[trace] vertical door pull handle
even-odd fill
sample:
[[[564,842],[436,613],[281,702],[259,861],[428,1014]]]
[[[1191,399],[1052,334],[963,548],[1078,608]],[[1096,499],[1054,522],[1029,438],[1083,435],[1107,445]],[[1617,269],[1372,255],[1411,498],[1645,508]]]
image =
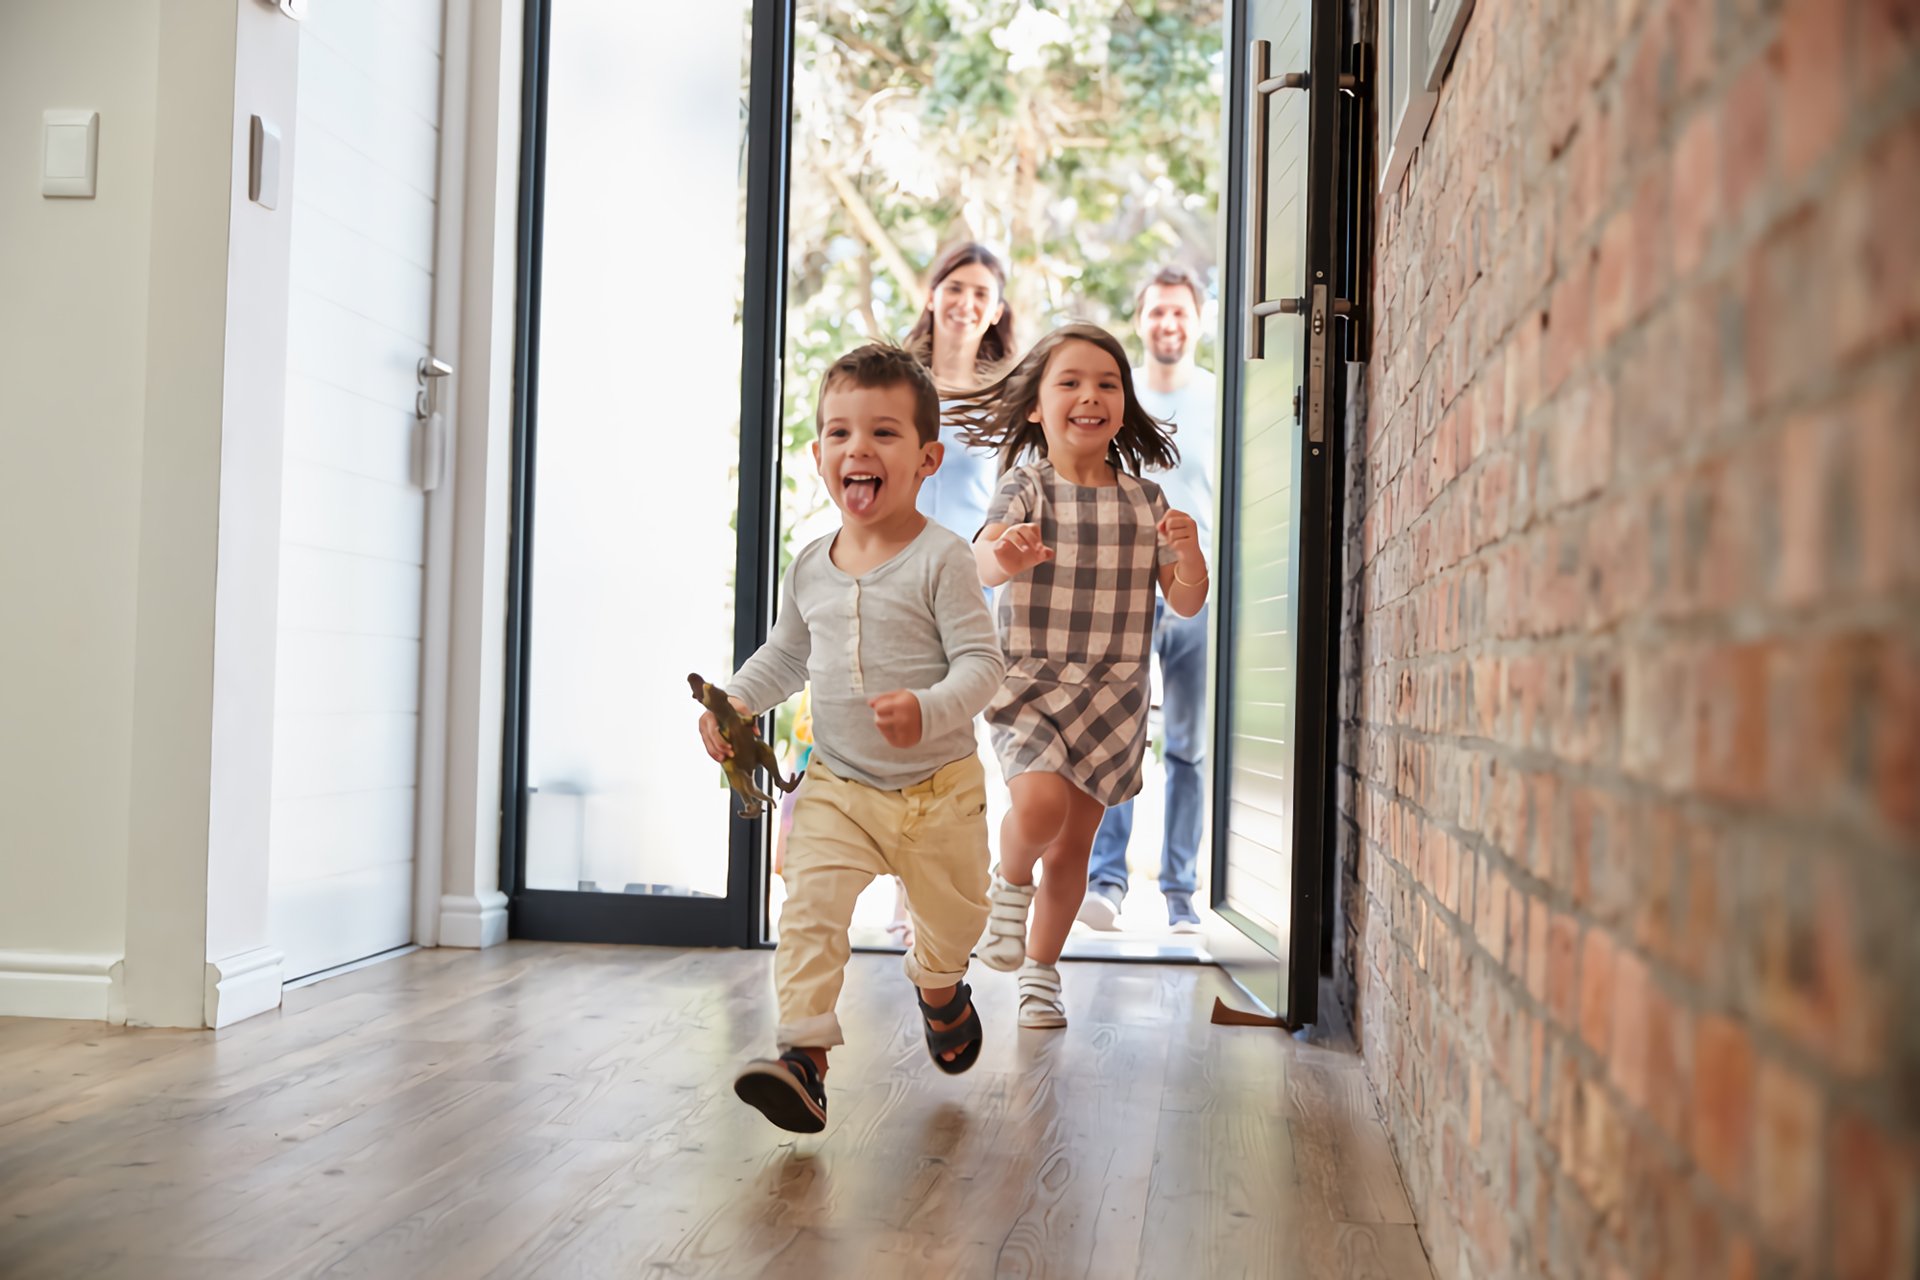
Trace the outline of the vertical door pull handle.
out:
[[[1250,242],[1248,294],[1250,305],[1247,329],[1246,357],[1250,360],[1264,359],[1265,318],[1277,314],[1298,314],[1306,312],[1306,300],[1298,298],[1271,300],[1265,298],[1267,255],[1268,165],[1267,129],[1268,101],[1274,93],[1288,89],[1304,89],[1310,86],[1310,76],[1304,72],[1270,75],[1271,42],[1257,38],[1250,45],[1252,93],[1250,109],[1251,176],[1253,195]]]

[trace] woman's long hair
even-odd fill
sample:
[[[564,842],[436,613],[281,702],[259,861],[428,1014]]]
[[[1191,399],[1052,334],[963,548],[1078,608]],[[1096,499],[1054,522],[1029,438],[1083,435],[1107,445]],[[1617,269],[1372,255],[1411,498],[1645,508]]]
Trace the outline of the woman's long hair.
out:
[[[976,376],[983,382],[998,374],[1015,355],[1016,348],[1014,311],[1006,298],[1007,271],[1000,259],[982,244],[969,241],[953,246],[937,260],[930,276],[927,304],[901,344],[931,368],[934,324],[933,309],[939,288],[945,278],[962,266],[976,264],[986,267],[996,280],[1001,314],[982,337],[976,360]]]
[[[1110,446],[1107,461],[1117,469],[1138,476],[1145,469],[1170,469],[1180,457],[1172,438],[1174,427],[1151,416],[1136,398],[1127,354],[1119,341],[1101,327],[1087,323],[1069,323],[1046,335],[1006,374],[993,383],[954,402],[945,417],[966,427],[961,437],[966,446],[994,449],[999,455],[999,471],[1004,474],[1030,453],[1047,457],[1047,445],[1042,425],[1029,419],[1039,400],[1040,388],[1052,356],[1068,341],[1086,341],[1109,353],[1117,365],[1124,395],[1122,424]]]

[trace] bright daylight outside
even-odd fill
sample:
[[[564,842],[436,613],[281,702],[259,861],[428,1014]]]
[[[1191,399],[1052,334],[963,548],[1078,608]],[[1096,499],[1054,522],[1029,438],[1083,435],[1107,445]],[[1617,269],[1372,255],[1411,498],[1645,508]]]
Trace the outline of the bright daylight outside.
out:
[[[720,773],[698,748],[685,675],[691,669],[722,683],[731,672],[739,434],[740,317],[750,4],[634,5],[616,0],[575,0],[555,8],[551,31],[528,675],[527,886],[622,893],[724,894],[729,820]],[[1109,326],[1140,359],[1132,318],[1134,292],[1157,267],[1177,263],[1214,286],[1222,65],[1220,3],[944,0],[886,10],[842,0],[800,4],[794,80],[780,563],[834,523],[808,452],[819,376],[838,354],[871,338],[905,339],[926,306],[929,270],[946,247],[976,240],[1004,263],[1015,356],[1058,323],[1081,318]],[[1132,858],[1141,911],[1152,916],[1163,776],[1152,761],[1137,808]],[[895,907],[890,881],[870,890],[855,919],[878,943]],[[778,717],[776,741],[789,769],[805,760],[792,703]],[[1211,307],[1197,326],[1200,367],[1214,368]]]
[[[1004,266],[1015,357],[1061,322],[1087,319],[1111,329],[1142,360],[1132,321],[1135,293],[1158,268],[1179,264],[1215,285],[1222,74],[1221,4],[1065,0],[1044,4],[957,0],[882,10],[850,0],[800,4],[795,62],[789,292],[781,509],[781,564],[837,522],[809,455],[819,379],[837,355],[872,338],[906,340],[928,306],[930,272],[953,246],[977,241]],[[1136,803],[1126,927],[1166,925],[1156,892],[1163,789],[1158,721],[1144,787]],[[901,942],[893,882],[881,880],[862,896],[854,920],[857,943]],[[806,725],[798,699],[778,716],[777,744],[790,764],[804,761]],[[1214,310],[1206,308],[1197,331],[1199,366],[1214,369]],[[1005,792],[983,735],[993,830],[1004,810]],[[770,877],[776,919],[782,886]]]

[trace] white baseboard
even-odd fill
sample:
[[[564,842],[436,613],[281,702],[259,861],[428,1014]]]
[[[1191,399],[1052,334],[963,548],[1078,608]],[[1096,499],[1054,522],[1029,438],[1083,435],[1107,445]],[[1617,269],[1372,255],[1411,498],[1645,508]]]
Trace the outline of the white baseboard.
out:
[[[508,920],[506,895],[496,890],[478,895],[444,895],[441,900],[439,945],[448,947],[483,948],[497,945],[507,939]]]
[[[108,954],[0,951],[0,1015],[99,1021],[124,1025],[126,1019],[121,956]]]
[[[282,999],[284,954],[275,948],[259,948],[207,963],[204,1011],[205,1026],[218,1029],[279,1007]]]

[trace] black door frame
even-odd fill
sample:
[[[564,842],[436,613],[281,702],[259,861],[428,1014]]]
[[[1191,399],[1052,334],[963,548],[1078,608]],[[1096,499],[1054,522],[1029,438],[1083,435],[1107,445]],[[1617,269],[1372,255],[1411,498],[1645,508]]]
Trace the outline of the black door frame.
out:
[[[727,890],[725,898],[638,895],[530,889],[525,885],[527,697],[532,631],[530,608],[537,423],[541,281],[551,0],[528,0],[525,17],[514,394],[514,442],[511,484],[505,716],[501,813],[500,884],[509,897],[509,936],[545,940],[745,947],[763,945],[767,932],[764,857],[770,830],[767,817],[731,820]],[[794,0],[753,0],[746,162],[747,169],[734,657],[736,667],[752,653],[771,624],[777,562],[775,539],[781,378],[785,328],[785,276],[778,268],[787,231]],[[732,805],[730,793],[715,791],[712,803]]]
[[[1303,0],[1311,5],[1308,146],[1305,289],[1326,286],[1327,306],[1302,322],[1301,405],[1295,428],[1303,432],[1317,415],[1322,439],[1302,444],[1294,745],[1294,801],[1290,913],[1284,949],[1287,966],[1286,1009],[1275,1011],[1295,1025],[1316,1022],[1324,939],[1332,932],[1331,850],[1338,730],[1333,693],[1337,672],[1346,366],[1335,320],[1340,291],[1356,278],[1342,251],[1353,239],[1340,230],[1355,211],[1344,195],[1343,121],[1350,112],[1342,97],[1360,87],[1350,75],[1343,83],[1350,41],[1346,0]],[[1249,310],[1248,275],[1251,30],[1248,0],[1230,4],[1224,239],[1221,256],[1223,442],[1219,582],[1231,585],[1238,572],[1239,439]],[[1275,957],[1281,959],[1282,939],[1224,902],[1233,756],[1234,624],[1230,609],[1217,609],[1211,899],[1214,910]],[[1323,330],[1314,359],[1316,322]],[[1351,304],[1339,313],[1353,325]],[[1300,69],[1274,67],[1275,75]]]
[[[770,930],[765,896],[769,818],[731,821],[726,897],[692,898],[529,889],[525,884],[526,694],[532,641],[530,608],[550,16],[553,0],[528,0],[524,36],[514,427],[500,863],[512,937],[686,946],[764,947]],[[777,573],[776,508],[786,281],[778,267],[787,232],[794,0],[753,0],[748,137],[734,661],[744,662],[771,626]],[[1324,442],[1303,449],[1293,852],[1293,898],[1288,937],[1288,1018],[1296,1023],[1315,1020],[1323,949],[1332,929],[1331,839],[1338,726],[1332,713],[1339,615],[1345,363],[1332,353],[1320,365]],[[1232,583],[1237,565],[1238,435],[1247,298],[1248,3],[1233,0],[1226,15],[1230,64],[1221,272],[1222,344],[1223,445],[1218,582]],[[1343,171],[1342,76],[1350,41],[1346,0],[1307,0],[1313,11],[1306,269],[1336,287],[1353,284],[1354,217],[1347,192],[1371,193]],[[1276,957],[1281,944],[1274,935],[1219,900],[1226,876],[1225,800],[1231,795],[1232,618],[1225,608],[1215,610],[1217,667],[1213,789],[1212,895],[1214,909]],[[1342,349],[1329,334],[1326,351]]]

